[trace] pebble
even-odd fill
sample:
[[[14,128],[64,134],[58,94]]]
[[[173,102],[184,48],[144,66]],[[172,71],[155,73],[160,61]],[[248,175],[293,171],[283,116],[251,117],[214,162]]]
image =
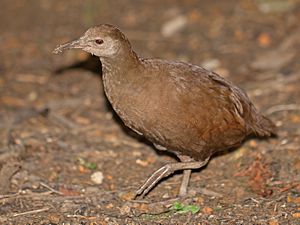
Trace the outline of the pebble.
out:
[[[220,68],[221,63],[218,59],[214,59],[214,58],[212,59],[208,59],[204,60],[201,64],[201,66],[208,70],[214,70],[218,68],[219,66]]]
[[[94,172],[91,176],[92,183],[93,182],[96,184],[102,184],[103,180],[104,177],[102,172],[101,171],[98,171]]]
[[[184,15],[178,15],[168,21],[162,25],[161,29],[161,33],[163,37],[170,37],[175,34],[182,30],[186,25],[187,23],[187,17]]]

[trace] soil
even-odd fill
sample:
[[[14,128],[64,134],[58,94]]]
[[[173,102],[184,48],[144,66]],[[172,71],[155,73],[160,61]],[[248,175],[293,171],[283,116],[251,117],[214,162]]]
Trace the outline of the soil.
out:
[[[0,224],[270,224],[300,224],[300,60],[300,1],[292,0],[198,1],[194,0],[174,1],[103,0],[73,1],[43,0],[39,1],[29,0],[5,1],[1,2],[0,39]],[[147,142],[136,137],[133,132],[125,128],[112,110],[104,95],[100,74],[101,68],[98,60],[81,51],[69,51],[59,55],[51,54],[56,45],[78,37],[89,27],[101,23],[116,24],[128,37],[133,47],[141,56],[186,61],[211,69],[231,80],[244,89],[258,108],[278,126],[278,137],[267,139],[249,139],[238,149],[213,157],[207,167],[192,174],[188,196],[180,198],[176,197],[183,174],[179,173],[159,183],[145,198],[133,200],[134,192],[151,173],[168,162],[177,161],[172,155],[157,151]]]

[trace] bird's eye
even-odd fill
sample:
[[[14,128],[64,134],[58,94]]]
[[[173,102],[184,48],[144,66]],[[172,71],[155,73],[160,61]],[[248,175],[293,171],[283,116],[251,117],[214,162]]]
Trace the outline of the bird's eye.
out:
[[[103,40],[101,39],[97,39],[96,38],[95,43],[99,45],[103,43]]]

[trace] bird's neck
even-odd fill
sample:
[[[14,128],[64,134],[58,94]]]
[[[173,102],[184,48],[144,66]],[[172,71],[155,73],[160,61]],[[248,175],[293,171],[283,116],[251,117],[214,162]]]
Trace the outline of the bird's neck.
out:
[[[134,69],[140,65],[140,61],[137,55],[134,51],[130,49],[131,50],[126,51],[122,51],[117,54],[116,56],[112,57],[106,57],[100,58],[102,65],[103,74],[106,76],[119,76],[117,75],[123,76],[121,77],[126,76],[126,72],[131,70]],[[116,77],[114,77],[114,79],[119,79]]]
[[[127,96],[125,93],[132,91],[132,87],[133,81],[138,73],[139,68],[142,64],[136,53],[131,51],[124,55],[118,55],[117,57],[109,58],[100,58],[102,64],[103,80],[104,90],[108,99],[117,113],[118,113],[118,109],[120,105],[123,102],[122,99],[123,96]]]

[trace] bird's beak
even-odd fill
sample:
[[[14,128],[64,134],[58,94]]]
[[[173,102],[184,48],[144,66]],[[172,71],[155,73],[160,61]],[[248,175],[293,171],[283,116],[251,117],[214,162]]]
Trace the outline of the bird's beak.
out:
[[[81,38],[70,42],[68,42],[67,43],[57,46],[53,51],[53,53],[57,54],[60,53],[65,50],[69,49],[78,48],[80,49],[84,47],[82,43],[82,39]]]

